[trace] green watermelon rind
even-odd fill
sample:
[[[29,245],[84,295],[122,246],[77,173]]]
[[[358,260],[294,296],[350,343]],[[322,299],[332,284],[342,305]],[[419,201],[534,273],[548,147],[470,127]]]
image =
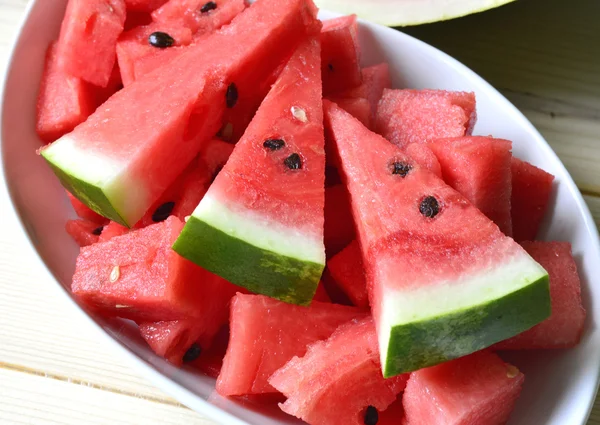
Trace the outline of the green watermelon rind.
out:
[[[245,288],[252,292],[265,295],[292,304],[309,305],[314,295],[325,265],[284,255],[258,247],[246,241],[233,236],[192,215],[188,220],[173,248],[177,253],[209,271],[218,275],[234,284]]]
[[[386,378],[428,367],[484,349],[498,342],[523,332],[549,317],[551,312],[548,275],[546,274],[517,290],[502,297],[451,313],[447,313],[425,320],[390,327],[387,355],[382,357],[383,373]]]

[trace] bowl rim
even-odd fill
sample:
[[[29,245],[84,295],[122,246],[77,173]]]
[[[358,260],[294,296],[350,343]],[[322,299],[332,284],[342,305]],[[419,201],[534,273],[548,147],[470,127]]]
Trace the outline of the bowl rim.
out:
[[[2,171],[0,175],[0,198],[9,201],[8,214],[12,213],[17,220],[21,231],[26,237],[28,247],[46,275],[52,279],[63,303],[67,303],[76,309],[87,323],[107,344],[116,353],[123,357],[139,373],[159,389],[194,411],[201,412],[211,419],[232,425],[251,425],[245,421],[209,402],[160,372],[153,366],[130,350],[105,330],[71,297],[69,293],[57,280],[37,250],[23,219],[15,207],[13,194],[7,180],[2,139],[2,121],[6,89],[16,53],[23,38],[23,31],[33,11],[43,0],[30,0],[26,7],[10,46],[5,69],[0,78],[0,167]],[[529,131],[532,136],[537,139],[537,149],[541,148],[546,156],[554,160],[556,166],[567,178],[561,181],[575,201],[582,214],[583,222],[589,235],[599,235],[597,227],[589,208],[567,169],[545,139],[523,113],[502,94],[482,77],[461,62],[446,53],[427,43],[396,29],[371,22],[358,18],[359,24],[375,31],[381,31],[402,38],[415,45],[421,50],[429,53],[439,61],[444,62],[457,71],[479,84],[480,89],[499,101],[514,121]],[[595,361],[594,390],[587,394],[585,402],[587,404],[581,425],[585,425],[592,411],[600,383],[600,357]],[[600,236],[591,238],[592,251],[600,254]],[[319,14],[325,14],[327,19],[342,15],[341,13],[320,10]]]

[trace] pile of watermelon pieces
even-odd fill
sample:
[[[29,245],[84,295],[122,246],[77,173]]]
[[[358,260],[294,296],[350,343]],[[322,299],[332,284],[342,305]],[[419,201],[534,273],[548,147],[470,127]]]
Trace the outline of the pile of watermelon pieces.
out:
[[[253,403],[279,403],[280,409],[313,425],[498,425],[507,422],[526,377],[500,358],[502,350],[565,349],[579,344],[586,318],[576,264],[568,242],[536,240],[553,195],[554,176],[512,155],[512,141],[472,135],[477,118],[475,93],[437,90],[393,89],[387,62],[362,67],[356,16],[347,16],[320,22],[312,0],[258,0],[250,6],[243,0],[69,0],[58,39],[49,46],[38,99],[37,133],[45,145],[40,151],[65,188],[77,217],[66,222],[66,230],[80,247],[71,292],[96,314],[133,320],[153,352],[174,364],[216,378],[216,392],[225,397],[252,397]]]

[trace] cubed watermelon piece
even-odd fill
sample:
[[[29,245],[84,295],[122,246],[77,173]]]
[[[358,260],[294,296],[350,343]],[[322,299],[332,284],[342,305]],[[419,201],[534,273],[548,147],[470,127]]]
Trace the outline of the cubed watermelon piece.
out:
[[[50,143],[71,131],[88,117],[96,109],[96,101],[94,87],[90,84],[77,77],[72,76],[61,69],[58,62],[57,49],[57,43],[51,43],[48,48],[46,56],[45,66],[40,85],[37,103],[37,109],[36,132],[42,141]]]
[[[325,222],[324,235],[326,251],[328,259],[339,252],[351,242],[356,237],[354,221],[351,208],[350,197],[347,189],[343,184],[340,184],[325,188]]]
[[[426,143],[439,138],[459,137],[471,134],[476,118],[476,105],[474,93],[437,90],[411,90],[407,89],[399,90],[385,89],[378,106],[375,127],[376,131],[388,140],[403,149],[410,143]]]
[[[542,265],[549,273],[552,314],[548,319],[521,334],[500,343],[495,346],[498,350],[544,349],[569,348],[578,344],[583,333],[586,311],[582,304],[581,293],[581,286],[576,264],[571,252],[571,245],[567,242],[556,242],[526,241],[521,244],[532,257]]]
[[[183,227],[183,223],[175,217],[170,217],[165,221],[82,249],[78,258],[72,285],[73,294],[85,303],[100,308],[105,314],[128,318],[138,321],[153,321],[186,319],[192,317],[200,320],[220,314],[227,315],[227,303],[237,288],[220,278],[206,271],[178,255],[170,247]]]
[[[130,229],[118,223],[112,221],[103,227],[103,228],[99,237],[99,242],[104,242],[109,240],[117,236],[123,235],[129,232]]]
[[[287,397],[287,401],[280,406],[282,410],[307,422],[312,425],[363,425],[367,423],[366,415],[374,415],[367,411],[373,409],[383,411],[395,401],[397,396],[405,387],[408,375],[404,375],[389,379],[384,379],[381,374],[375,326],[371,316],[360,320],[354,320],[339,327],[327,340],[317,342],[309,346],[305,355],[293,358],[273,374],[269,381],[273,386]]]
[[[107,86],[111,76],[116,59],[115,49],[117,40],[123,30],[126,16],[126,8],[124,0],[69,0],[60,31],[57,54],[59,63],[63,70],[69,74],[101,87]]]
[[[326,303],[314,302],[308,307],[296,306],[278,301],[261,295],[248,295],[238,294],[232,299],[230,322],[230,339],[221,374],[218,379],[216,388],[219,393],[226,396],[277,392],[268,382],[268,378],[295,355],[301,356],[305,353],[307,345],[330,336],[339,325],[357,317],[364,317],[366,313],[356,308]]]
[[[371,121],[374,122],[375,120],[378,104],[383,94],[384,89],[388,89],[392,87],[391,79],[389,71],[389,66],[386,62],[361,69],[362,81],[362,85],[344,92],[344,95],[348,97],[365,97],[369,102],[371,110]]]
[[[360,121],[367,127],[370,127],[371,121],[371,108],[369,102],[366,98],[360,97],[346,97],[330,96],[329,99],[358,119]]]
[[[512,179],[511,175],[512,143],[508,140],[477,136],[437,140],[429,145],[437,157],[441,166],[444,181],[464,196],[476,207],[496,224],[505,235],[512,236],[511,203]]]
[[[197,359],[193,360],[188,363],[191,368],[198,370],[210,377],[216,379],[219,375],[221,371],[223,363],[223,359],[226,353],[229,339],[229,326],[223,326],[214,338],[213,342],[208,349],[202,348],[201,352]]]
[[[369,304],[366,279],[364,269],[361,250],[358,241],[354,240],[345,248],[327,262],[327,269],[329,274],[336,284],[341,288],[355,306],[363,308],[368,308]]]
[[[161,6],[169,0],[124,0],[127,8],[127,12],[134,11],[144,12],[149,13]]]
[[[94,222],[82,219],[78,219],[76,220],[68,220],[66,224],[65,229],[80,247],[84,247],[97,243],[103,226]]]
[[[350,15],[324,21],[321,36],[321,56],[322,60],[321,65],[323,85],[323,93],[326,95],[344,91],[359,86],[362,82],[362,78],[360,64],[360,47],[358,41],[358,31],[356,15]]]
[[[70,192],[95,211],[126,226],[133,226],[185,168],[202,147],[220,128],[225,109],[235,109],[236,94],[252,91],[257,81],[263,81],[282,63],[289,58],[299,42],[320,29],[320,23],[315,17],[315,5],[309,0],[261,0],[250,7],[224,31],[215,33],[160,69],[121,90],[72,132],[42,150],[41,153]]]
[[[553,175],[529,163],[513,157],[511,166],[512,177],[511,213],[513,228],[513,238],[518,241],[534,240],[537,236],[541,224],[549,204],[554,179]]]
[[[197,352],[199,356],[201,352],[201,345],[197,343],[198,339],[202,336],[209,340],[214,336],[215,330],[209,330],[214,333],[211,335],[202,335],[205,331],[197,319],[180,319],[182,320],[153,322],[142,322],[139,326],[140,334],[156,354],[166,359],[171,363],[178,366],[196,359],[188,359],[193,356]]]
[[[483,351],[436,366],[411,373],[403,398],[403,404],[408,425],[501,425],[506,423],[522,388],[525,376],[515,367],[506,363],[495,354]]]
[[[246,4],[244,0],[214,0],[209,2],[208,0],[171,0],[152,13],[153,20],[158,23],[168,24],[176,26],[188,28],[194,34],[208,34],[224,25],[229,23],[240,13],[245,9]]]
[[[405,153],[414,160],[422,167],[427,169],[438,177],[442,179],[442,169],[439,161],[434,152],[427,145],[419,143],[412,143],[405,147]]]
[[[108,220],[96,213],[68,192],[67,193],[70,202],[78,217],[97,224],[98,225],[103,225],[108,223]]]

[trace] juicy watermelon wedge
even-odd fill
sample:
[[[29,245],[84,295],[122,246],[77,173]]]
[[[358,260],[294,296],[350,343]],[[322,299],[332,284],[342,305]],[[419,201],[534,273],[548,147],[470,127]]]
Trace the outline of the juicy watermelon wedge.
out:
[[[377,345],[377,337],[374,323],[371,317],[360,320],[354,320],[341,326],[325,341],[320,341],[310,345],[304,357],[295,357],[273,374],[269,381],[273,386],[287,396],[287,401],[280,406],[285,412],[300,418],[313,425],[361,425],[368,423],[365,417],[369,406],[382,411],[395,401],[397,396],[405,387],[409,375],[404,375],[388,379],[382,378]]]
[[[345,248],[327,262],[327,269],[329,274],[339,288],[341,288],[353,304],[358,307],[364,308],[368,308],[369,304],[366,281],[360,246],[358,241],[354,240]]]
[[[67,232],[75,241],[80,247],[88,246],[98,242],[100,233],[102,230],[102,226],[94,222],[82,219],[78,219],[76,220],[68,220],[65,226]]]
[[[502,234],[498,228],[463,197],[430,172],[422,168],[392,144],[370,131],[348,114],[326,100],[326,122],[333,134],[347,180],[368,280],[370,304],[377,324],[383,372],[386,377],[432,365],[474,352],[528,329],[551,315],[547,272],[511,239]]]
[[[362,83],[362,78],[360,64],[360,47],[358,41],[358,27],[355,15],[350,15],[324,21],[321,36],[321,55],[322,59],[321,63],[323,86],[323,90],[324,94],[331,94],[354,88]]]
[[[216,388],[219,393],[226,396],[271,393],[276,391],[268,382],[269,377],[293,357],[304,355],[309,344],[329,337],[339,325],[358,317],[364,317],[366,313],[356,308],[325,303],[313,302],[310,307],[295,306],[263,296],[237,294],[232,301],[230,327],[230,342]]]
[[[307,304],[312,300],[325,264],[325,251],[323,242],[324,176],[325,161],[321,95],[319,43],[313,36],[300,46],[265,99],[243,137],[236,146],[230,158],[192,215],[174,246],[181,255],[237,285],[290,303]]]
[[[112,220],[128,226],[135,224],[181,172],[202,147],[220,128],[225,109],[235,105],[235,94],[252,89],[256,82],[265,79],[290,56],[301,40],[319,29],[313,4],[307,0],[261,0],[251,6],[223,31],[218,31],[168,64],[120,91],[73,131],[41,151],[63,184],[72,193],[93,210]],[[226,95],[229,90],[229,102]]]
[[[442,169],[439,161],[434,152],[426,145],[418,143],[410,143],[405,149],[405,153],[410,157],[417,163],[422,167],[428,170],[435,175],[441,179],[442,177]]]
[[[163,5],[168,0],[125,0],[125,5],[126,3],[128,13],[131,11],[144,12],[148,13]]]
[[[171,363],[178,366],[183,364],[185,355],[188,351],[196,342],[203,332],[202,327],[196,325],[197,320],[191,319],[184,320],[153,322],[142,322],[139,326],[140,334],[156,354],[166,359]]]
[[[206,6],[208,0],[171,0],[152,13],[152,17],[155,22],[188,28],[194,34],[206,35],[210,33],[224,25],[229,23],[240,13],[245,9],[246,5],[245,0],[213,0],[210,8]]]

